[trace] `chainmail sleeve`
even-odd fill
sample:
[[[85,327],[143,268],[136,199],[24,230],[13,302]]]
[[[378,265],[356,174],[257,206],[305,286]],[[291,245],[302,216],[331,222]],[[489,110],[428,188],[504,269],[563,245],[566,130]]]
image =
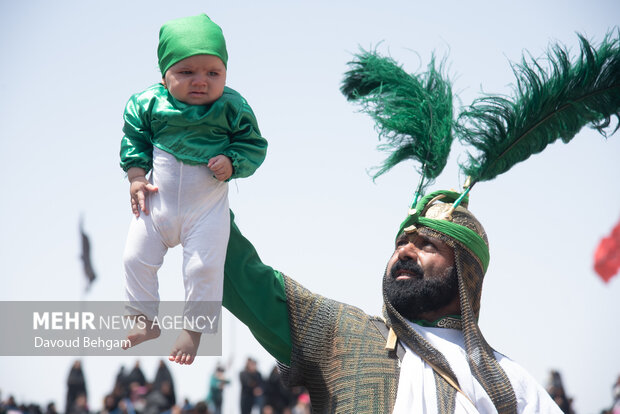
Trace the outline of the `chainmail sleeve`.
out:
[[[291,362],[290,366],[280,365],[284,382],[289,386],[304,386],[309,391],[313,413],[388,413],[392,411],[396,395],[399,371],[398,360],[394,354],[385,349],[385,339],[372,321],[374,319],[359,309],[310,292],[294,280],[284,276],[292,343]]]
[[[315,389],[318,393],[313,393],[312,400],[313,406],[319,405],[318,396],[325,394],[324,386],[326,382],[323,372],[325,368],[325,362],[332,358],[332,347],[336,322],[335,317],[336,302],[319,295],[314,294],[292,279],[285,277],[285,282],[292,342],[291,365],[282,370],[284,380],[291,386],[301,385],[306,387]]]

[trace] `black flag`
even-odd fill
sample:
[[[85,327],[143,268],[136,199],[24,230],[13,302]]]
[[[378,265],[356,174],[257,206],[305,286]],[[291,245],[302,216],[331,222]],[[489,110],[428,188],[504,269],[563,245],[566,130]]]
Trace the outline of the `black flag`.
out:
[[[81,244],[82,250],[81,257],[83,264],[84,274],[88,280],[88,284],[86,288],[87,292],[95,279],[96,275],[92,266],[91,257],[90,258],[91,249],[90,242],[88,237],[84,231],[83,226],[82,220],[80,220],[79,228],[80,232],[81,240]]]

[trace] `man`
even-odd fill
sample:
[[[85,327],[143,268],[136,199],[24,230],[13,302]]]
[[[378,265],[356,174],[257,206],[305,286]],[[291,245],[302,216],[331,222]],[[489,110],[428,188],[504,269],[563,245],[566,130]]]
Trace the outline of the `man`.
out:
[[[250,414],[255,406],[257,405],[261,407],[260,401],[262,396],[263,390],[262,391],[263,382],[261,374],[257,369],[257,364],[255,360],[248,357],[244,370],[240,372],[241,394],[240,402],[241,408],[241,414]]]
[[[465,208],[467,199],[454,210],[453,204],[460,194],[441,191],[423,197],[398,230],[395,250],[388,262],[383,282],[384,318],[371,317],[357,308],[311,293],[292,279],[261,263],[253,247],[240,233],[233,222],[228,250],[224,291],[224,305],[248,326],[260,343],[278,360],[287,385],[303,385],[309,390],[313,412],[388,413],[522,413],[561,412],[543,388],[517,364],[491,349],[477,327],[482,283],[489,259],[488,244],[485,231],[476,218]]]

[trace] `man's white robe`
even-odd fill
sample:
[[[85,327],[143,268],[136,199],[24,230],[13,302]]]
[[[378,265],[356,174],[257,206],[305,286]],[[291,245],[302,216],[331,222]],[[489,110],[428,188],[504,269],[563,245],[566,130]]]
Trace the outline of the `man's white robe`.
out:
[[[445,356],[457,378],[461,389],[466,396],[459,392],[456,396],[455,413],[460,414],[470,414],[474,413],[489,414],[498,414],[491,399],[483,388],[470,371],[462,331],[455,329],[424,327],[411,323],[412,327],[425,339]],[[432,368],[405,345],[406,352],[403,358],[400,373],[397,395],[393,413],[398,414],[423,413],[430,414],[437,413],[437,401],[435,380]],[[523,368],[507,357],[495,351],[495,357],[509,378],[516,396],[518,413],[528,414],[541,413],[562,413],[558,406],[554,403],[546,390],[537,383]]]

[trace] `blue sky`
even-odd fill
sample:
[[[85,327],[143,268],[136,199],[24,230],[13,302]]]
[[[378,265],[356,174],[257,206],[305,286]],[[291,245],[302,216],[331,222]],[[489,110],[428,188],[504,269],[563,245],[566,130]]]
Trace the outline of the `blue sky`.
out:
[[[346,65],[360,46],[387,52],[412,72],[425,67],[432,53],[446,57],[460,104],[467,105],[482,92],[509,93],[513,78],[509,62],[519,60],[524,50],[541,57],[549,42],[559,41],[576,50],[578,31],[597,43],[618,21],[620,6],[615,0],[490,2],[348,1],[283,2],[148,1],[112,2],[57,1],[3,2],[0,6],[0,89],[4,98],[0,103],[0,179],[2,186],[0,249],[1,300],[122,300],[121,256],[130,218],[127,183],[118,163],[123,108],[130,95],[159,81],[156,51],[159,26],[169,19],[206,12],[223,28],[229,50],[228,85],[246,96],[270,145],[266,161],[253,177],[231,183],[230,199],[241,229],[254,243],[264,261],[302,282],[310,289],[377,315],[381,309],[380,280],[392,247],[394,230],[403,218],[418,178],[411,165],[400,166],[373,183],[366,171],[383,160],[371,120],[341,96],[339,87]],[[491,242],[491,262],[484,285],[480,325],[491,346],[519,362],[544,385],[549,369],[559,369],[579,413],[597,413],[611,401],[611,387],[620,373],[619,332],[616,317],[620,311],[620,277],[605,286],[592,270],[593,249],[620,218],[620,137],[605,138],[585,128],[570,144],[555,144],[493,181],[476,185],[469,206],[486,227]],[[44,403],[54,399],[62,410],[70,357],[0,357],[0,388],[3,396]],[[233,359],[230,375],[235,378],[247,356],[258,357],[260,370],[267,374],[274,362],[253,339],[246,328],[224,314],[224,360]],[[98,410],[121,364],[132,366],[135,358],[85,357],[90,406]],[[204,398],[208,377],[219,358],[205,356],[190,367],[172,367],[179,397]],[[86,297],[79,259],[78,219],[82,214],[93,244],[93,259],[99,278]],[[183,296],[179,249],[169,252],[159,278],[162,300],[180,300]],[[431,189],[458,188],[463,182],[456,165],[465,158],[465,148],[456,144],[448,166]],[[238,390],[234,384],[226,393],[226,412],[237,412]],[[147,375],[154,375],[157,357],[141,360]]]

